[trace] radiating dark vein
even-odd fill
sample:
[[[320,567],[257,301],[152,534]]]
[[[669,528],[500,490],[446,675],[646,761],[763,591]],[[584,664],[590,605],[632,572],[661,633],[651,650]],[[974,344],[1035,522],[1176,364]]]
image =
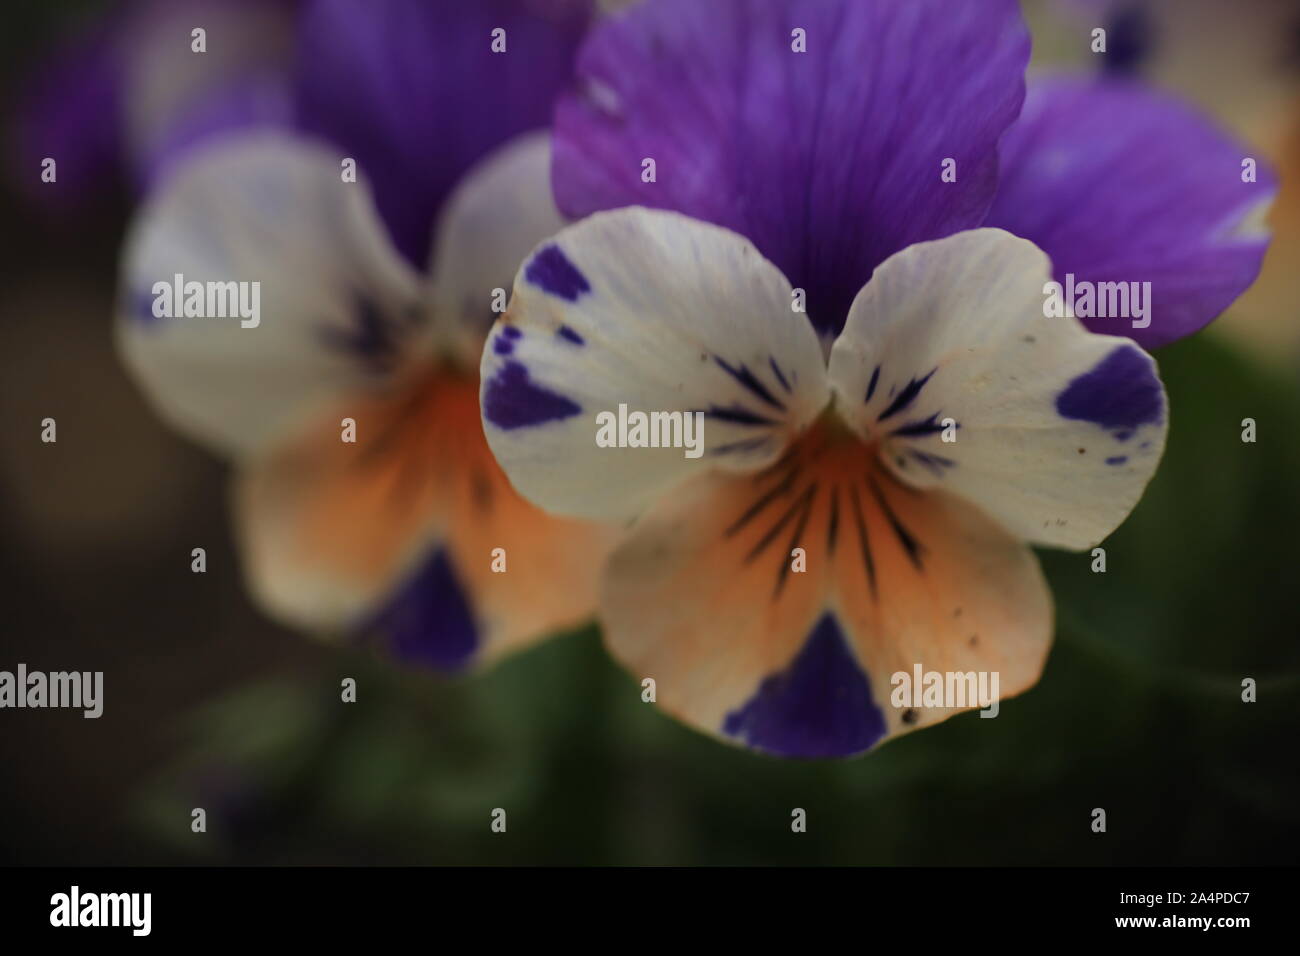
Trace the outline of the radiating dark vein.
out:
[[[769,547],[780,532],[808,501],[816,489],[816,484],[810,484],[806,492],[800,495],[782,514],[778,520],[750,551],[744,558],[743,563],[748,564]]]
[[[937,372],[937,367],[920,379],[913,378],[902,388],[894,399],[882,412],[878,417],[876,421],[883,421],[902,411],[910,406],[933,375]]]
[[[861,507],[859,495],[856,486],[850,486],[850,495],[853,507],[855,522],[859,537],[861,552],[867,572],[870,588],[873,598],[878,597],[876,575],[874,561],[870,548],[868,534]]]
[[[802,538],[813,510],[818,486],[814,482],[809,488],[804,501],[804,507],[786,549],[785,554],[780,556],[778,577],[773,594],[773,600],[779,596],[791,567],[792,552]]]
[[[767,404],[779,410],[784,411],[786,407],[743,363],[736,367],[731,366],[719,356],[714,355],[714,361],[720,367],[744,388]]]
[[[770,505],[777,498],[789,492],[801,470],[797,464],[786,475],[784,479],[760,497],[724,531],[724,537],[729,538],[733,536]]]
[[[889,504],[874,477],[868,477],[868,484],[900,543],[917,569],[923,570],[921,557],[924,552],[924,548],[915,537],[902,523]]]
[[[831,500],[828,524],[827,549],[829,556],[834,556],[837,540],[839,516],[839,500],[838,485],[833,485],[831,489]]]

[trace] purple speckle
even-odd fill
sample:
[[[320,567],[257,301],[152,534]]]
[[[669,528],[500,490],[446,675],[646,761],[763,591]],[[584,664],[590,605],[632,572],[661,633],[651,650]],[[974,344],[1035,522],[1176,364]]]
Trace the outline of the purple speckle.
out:
[[[539,425],[571,417],[580,413],[582,408],[566,397],[533,383],[525,366],[514,360],[508,360],[485,385],[482,401],[483,412],[486,419],[499,428],[506,430]]]
[[[1091,370],[1074,379],[1056,399],[1056,409],[1064,418],[1091,422],[1104,428],[1118,430],[1116,437],[1125,440],[1140,426],[1159,422],[1162,418],[1164,403],[1162,390],[1149,358],[1135,346],[1123,345],[1115,349]]]
[[[574,266],[557,245],[550,244],[537,253],[529,263],[525,271],[525,277],[528,282],[555,296],[571,301],[576,301],[582,293],[589,292],[591,288],[585,276]]]
[[[501,334],[508,339],[515,340],[522,338],[523,334],[522,330],[514,326],[508,325],[503,327]]]
[[[406,580],[373,617],[364,630],[378,629],[386,633],[394,653],[403,660],[445,671],[461,671],[470,661],[478,645],[478,633],[469,601],[445,550],[439,548]]]
[[[1117,466],[1125,464],[1128,460],[1128,456],[1113,456],[1105,459],[1105,464],[1113,466]]]
[[[501,335],[494,339],[493,349],[495,354],[503,356],[513,354],[514,345],[509,336]]]
[[[585,340],[574,330],[566,325],[560,325],[557,330],[557,335],[573,344],[580,346],[585,345]]]
[[[835,616],[826,612],[818,622],[801,651],[787,669],[765,679],[754,696],[739,709],[726,715],[723,732],[759,750],[787,757],[839,757],[866,751],[886,733],[884,715],[873,702],[867,677],[852,654]]]

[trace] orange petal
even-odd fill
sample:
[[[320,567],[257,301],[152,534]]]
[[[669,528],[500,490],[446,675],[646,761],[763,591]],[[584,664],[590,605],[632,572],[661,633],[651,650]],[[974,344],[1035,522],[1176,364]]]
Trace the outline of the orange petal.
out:
[[[601,608],[611,651],[639,678],[655,679],[657,700],[670,713],[707,732],[783,756],[842,756],[867,750],[889,736],[942,719],[957,710],[893,705],[891,678],[896,672],[998,670],[1001,697],[1018,692],[1037,681],[1048,647],[1052,627],[1050,598],[1032,552],[970,506],[941,492],[917,492],[898,483],[857,438],[817,425],[774,467],[754,477],[707,476],[696,481],[644,518],[612,557]]]
[[[547,516],[522,500],[513,490],[486,445],[479,416],[477,383],[472,377],[426,371],[410,386],[388,396],[357,396],[316,417],[314,424],[255,463],[238,480],[235,492],[238,525],[251,589],[275,615],[311,628],[351,628],[370,620],[402,630],[398,642],[403,650],[436,663],[462,657],[481,662],[554,630],[579,624],[592,614],[597,577],[614,533],[608,527]],[[473,646],[462,656],[437,645],[464,623],[448,602],[467,609]],[[342,441],[345,418],[355,421],[355,442]]]

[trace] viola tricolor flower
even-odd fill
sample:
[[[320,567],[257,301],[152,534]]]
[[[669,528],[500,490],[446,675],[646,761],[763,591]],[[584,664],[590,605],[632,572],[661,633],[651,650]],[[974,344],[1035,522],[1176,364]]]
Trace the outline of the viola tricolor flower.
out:
[[[599,526],[544,515],[515,494],[485,444],[478,412],[476,362],[492,316],[493,294],[535,242],[562,225],[548,190],[549,146],[544,127],[590,14],[585,4],[392,0],[378,5],[322,0],[302,14],[294,117],[297,128],[226,136],[180,161],[142,210],[131,232],[125,259],[118,337],[125,360],[161,413],[174,425],[237,461],[233,506],[247,575],[252,592],[278,617],[307,628],[382,631],[404,658],[456,670],[590,617],[609,532]],[[226,302],[257,284],[255,321],[213,314],[211,288]],[[159,297],[158,285],[200,290],[193,316],[181,317]],[[495,29],[505,29],[506,52],[491,50]]]
[[[1123,522],[1157,468],[1169,414],[1154,360],[1144,351],[1204,327],[1253,280],[1266,244],[1257,220],[1274,187],[1268,171],[1243,182],[1241,149],[1180,104],[1125,81],[1053,79],[1024,94],[1029,41],[1014,1],[886,0],[650,0],[594,28],[578,58],[579,88],[557,108],[553,181],[560,210],[577,221],[540,244],[517,271],[512,302],[483,351],[481,404],[488,442],[516,488],[553,513],[636,522],[611,558],[602,583],[601,616],[610,650],[640,679],[654,678],[658,704],[701,730],[774,755],[808,757],[853,755],[955,712],[938,706],[891,706],[891,674],[997,672],[1003,697],[1023,691],[1039,678],[1053,632],[1052,602],[1031,546],[1089,549]],[[704,456],[693,460],[674,447],[601,448],[595,417],[617,408],[704,414]],[[1073,276],[1088,282],[1151,282],[1150,321],[1046,315],[1048,283]]]

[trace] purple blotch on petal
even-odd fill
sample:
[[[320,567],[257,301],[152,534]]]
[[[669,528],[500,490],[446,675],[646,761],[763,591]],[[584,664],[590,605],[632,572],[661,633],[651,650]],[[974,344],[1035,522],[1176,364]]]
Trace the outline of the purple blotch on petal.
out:
[[[508,360],[486,384],[482,401],[483,413],[486,419],[499,428],[507,430],[544,424],[574,416],[581,412],[580,406],[564,396],[544,388],[531,380],[527,368],[516,360]]]
[[[1127,456],[1113,456],[1105,459],[1106,465],[1116,466],[1125,464],[1128,460]]]
[[[585,345],[585,340],[575,331],[566,325],[561,325],[557,330],[557,335],[573,344],[581,346]]]
[[[525,279],[530,283],[553,295],[571,301],[576,301],[582,294],[590,291],[591,287],[586,278],[572,263],[557,245],[550,244],[537,253],[529,263],[525,271]]]
[[[759,750],[787,757],[840,757],[865,751],[885,735],[885,716],[873,701],[867,676],[854,658],[835,615],[827,613],[819,620],[801,651],[787,669],[765,679],[751,700],[725,717],[723,732]]]
[[[445,671],[463,670],[474,655],[479,639],[471,605],[445,550],[437,549],[399,588],[373,617],[364,630],[378,629],[387,634],[393,652],[403,660]]]
[[[493,348],[496,355],[508,355],[512,353],[514,348],[513,342],[505,335],[495,338]]]
[[[1148,357],[1134,346],[1117,347],[1092,369],[1074,379],[1056,399],[1056,408],[1059,414],[1068,419],[1088,421],[1107,429],[1118,429],[1127,439],[1138,426],[1161,422],[1164,404],[1162,389]]]

